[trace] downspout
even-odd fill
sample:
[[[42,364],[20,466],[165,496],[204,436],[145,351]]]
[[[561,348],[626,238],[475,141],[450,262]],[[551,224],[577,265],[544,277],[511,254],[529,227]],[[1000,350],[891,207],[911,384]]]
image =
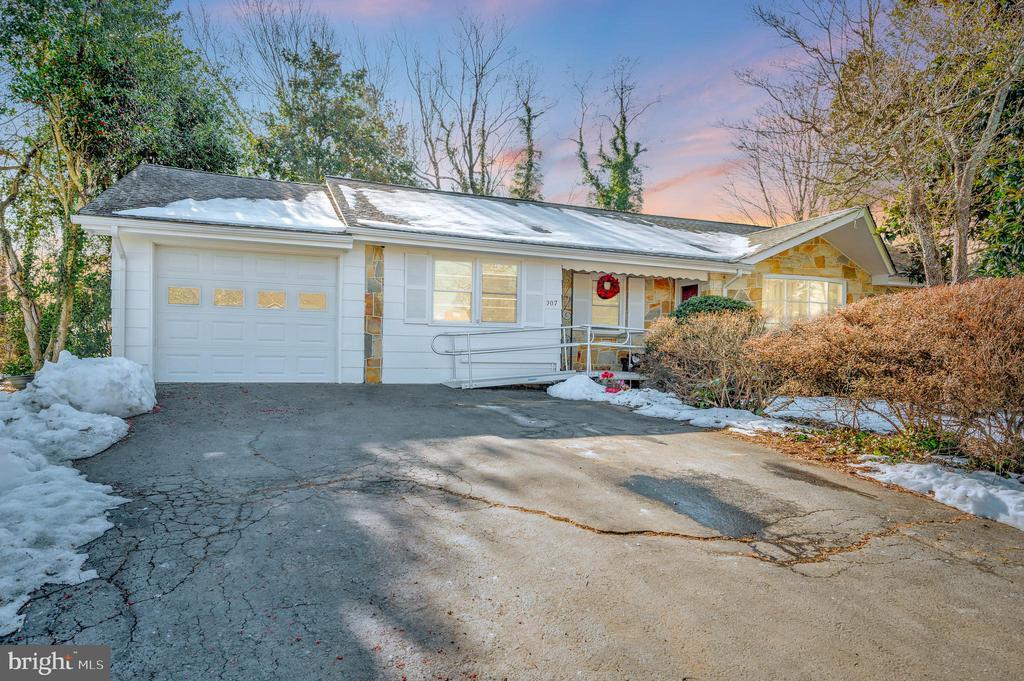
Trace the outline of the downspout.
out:
[[[122,352],[122,356],[126,356],[126,296],[127,284],[126,255],[121,241],[119,235],[119,228],[116,224],[111,227],[112,244],[116,247],[114,249],[121,264],[120,290],[121,296],[120,310],[121,318],[121,323],[118,331]]]
[[[722,295],[725,297],[729,297],[728,292],[729,287],[747,274],[741,270],[737,269],[736,274],[733,278],[724,283],[723,286]]]

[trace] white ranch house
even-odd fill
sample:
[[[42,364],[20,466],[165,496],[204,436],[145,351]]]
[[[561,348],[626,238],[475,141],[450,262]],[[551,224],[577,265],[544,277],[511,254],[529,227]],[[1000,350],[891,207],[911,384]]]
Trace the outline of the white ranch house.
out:
[[[749,300],[778,322],[819,314],[859,298],[904,286],[866,208],[854,208],[779,228],[624,213],[549,203],[474,196],[331,177],[323,184],[301,184],[141,165],[74,217],[88,232],[112,238],[112,351],[149,367],[159,382],[296,382],[475,383],[546,380],[574,369],[628,368],[628,355],[645,327],[688,295],[725,294]]]

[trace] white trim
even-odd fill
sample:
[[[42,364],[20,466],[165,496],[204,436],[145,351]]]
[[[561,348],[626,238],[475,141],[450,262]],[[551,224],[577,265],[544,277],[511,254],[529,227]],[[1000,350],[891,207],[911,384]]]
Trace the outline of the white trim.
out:
[[[875,223],[869,209],[861,206],[855,213],[844,213],[818,227],[813,230],[787,240],[775,246],[760,252],[753,256],[738,261],[743,264],[753,265],[803,243],[814,237],[819,237],[859,219],[865,219],[865,226],[882,258],[887,271],[891,277],[897,273],[887,248],[877,233]]]
[[[97,235],[110,235],[115,225],[120,233],[153,237],[182,237],[248,243],[263,243],[277,245],[340,249],[352,249],[354,239],[346,233],[308,232],[284,228],[235,226],[207,223],[184,223],[142,219],[98,217],[77,215],[72,217],[72,221],[82,226],[86,232]]]
[[[871,279],[872,285],[881,286],[901,287],[912,288],[918,288],[923,287],[923,284],[911,281],[906,277],[887,275],[873,275]]]
[[[472,326],[484,328],[524,328],[524,316],[522,312],[523,292],[523,261],[505,257],[479,256],[468,258],[460,257],[460,254],[431,254],[426,254],[430,259],[428,291],[429,295],[426,325],[447,327],[454,326]],[[472,279],[470,321],[441,321],[434,319],[435,271],[435,264],[438,260],[452,262],[469,262],[472,267]],[[517,269],[516,318],[516,322],[482,322],[482,266],[483,262],[515,265]],[[425,324],[422,322],[410,322],[406,323]]]
[[[857,220],[863,216],[866,209],[862,208],[854,212],[846,212],[808,232],[804,232],[781,243],[759,252],[752,256],[739,260],[741,264],[753,265],[803,243],[813,238],[821,236]]]
[[[126,356],[127,326],[126,316],[127,308],[127,256],[120,238],[118,228],[115,224],[111,230],[111,237],[114,251],[116,252],[121,265],[120,282],[120,327],[116,330],[118,334],[120,342],[121,357]]]
[[[343,285],[344,253],[338,253],[336,260],[336,292],[335,296],[337,321],[336,326],[336,383],[343,383],[343,350],[344,320],[343,308],[344,292]],[[363,366],[365,372],[365,360]]]
[[[771,280],[824,282],[841,285],[840,302],[836,309],[846,306],[848,291],[848,281],[842,278],[820,277],[801,275],[773,274],[763,274],[763,282]],[[786,298],[784,289],[783,306],[783,317],[780,323],[784,324],[793,320],[788,316],[789,302],[816,302],[814,301],[791,301]],[[762,291],[760,303],[760,311],[765,309],[765,292],[768,287],[762,282]],[[826,314],[830,312],[826,292]]]

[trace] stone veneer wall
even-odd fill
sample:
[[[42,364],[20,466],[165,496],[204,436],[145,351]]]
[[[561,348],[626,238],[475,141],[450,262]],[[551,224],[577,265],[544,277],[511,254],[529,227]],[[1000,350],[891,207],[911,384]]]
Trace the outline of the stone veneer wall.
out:
[[[843,279],[847,284],[847,305],[867,297],[899,291],[899,288],[871,284],[871,275],[843,254],[823,238],[817,237],[805,243],[782,252],[755,265],[752,273],[735,281],[724,295],[742,299],[760,308],[764,278],[765,274],[778,274]],[[710,295],[723,295],[723,285],[735,276],[723,273],[711,273],[703,294]]]
[[[364,382],[368,384],[377,384],[381,383],[382,357],[383,282],[384,278],[383,246],[366,244],[365,249],[366,283],[364,298]]]
[[[645,278],[645,306],[644,327],[649,328],[657,319],[668,314],[674,309],[675,297],[675,280],[667,278]]]

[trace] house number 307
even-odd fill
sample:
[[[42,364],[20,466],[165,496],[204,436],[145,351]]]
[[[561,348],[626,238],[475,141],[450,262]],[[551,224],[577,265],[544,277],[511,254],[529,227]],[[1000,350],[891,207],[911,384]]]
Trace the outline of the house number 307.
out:
[[[545,308],[555,308],[560,307],[560,299],[546,299],[545,304]]]

